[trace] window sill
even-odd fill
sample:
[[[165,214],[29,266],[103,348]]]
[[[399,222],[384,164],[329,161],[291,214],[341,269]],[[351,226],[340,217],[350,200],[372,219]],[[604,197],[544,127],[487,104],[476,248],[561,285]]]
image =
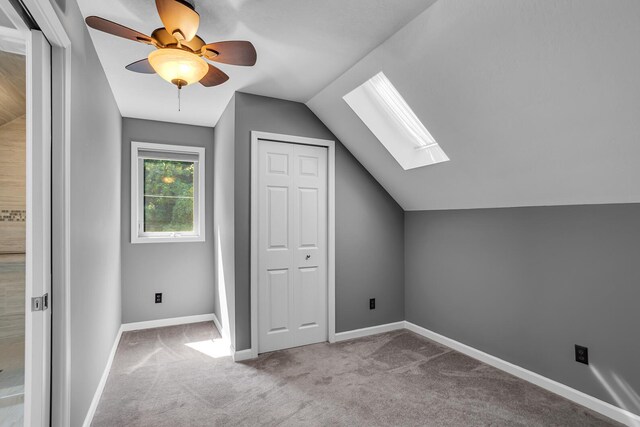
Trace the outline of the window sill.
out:
[[[140,236],[132,236],[131,244],[136,244],[161,243],[192,243],[205,242],[205,236],[184,236],[176,237],[164,236],[160,237]]]

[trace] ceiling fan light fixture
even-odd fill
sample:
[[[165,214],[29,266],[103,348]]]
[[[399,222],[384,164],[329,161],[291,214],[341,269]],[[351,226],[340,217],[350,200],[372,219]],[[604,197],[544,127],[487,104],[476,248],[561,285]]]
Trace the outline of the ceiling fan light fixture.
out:
[[[203,59],[196,55],[185,50],[172,48],[165,48],[156,50],[150,53],[148,58],[149,62],[155,71],[165,80],[180,87],[196,83],[203,79],[209,70],[209,65]]]

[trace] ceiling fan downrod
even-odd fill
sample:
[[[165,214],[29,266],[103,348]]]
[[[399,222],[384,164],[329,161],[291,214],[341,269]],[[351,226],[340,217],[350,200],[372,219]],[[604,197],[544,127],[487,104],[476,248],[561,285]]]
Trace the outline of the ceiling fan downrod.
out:
[[[175,79],[170,82],[177,86],[178,90],[178,110],[180,113],[181,109],[181,89],[188,84],[185,80],[177,79]]]

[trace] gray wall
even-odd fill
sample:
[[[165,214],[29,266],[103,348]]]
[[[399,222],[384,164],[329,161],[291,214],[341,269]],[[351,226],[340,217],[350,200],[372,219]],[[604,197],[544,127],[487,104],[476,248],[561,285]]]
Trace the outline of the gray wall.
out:
[[[122,323],[213,313],[214,299],[214,276],[213,199],[214,177],[213,164],[213,146],[214,132],[213,128],[168,123],[136,119],[124,118],[122,129],[122,159],[120,168],[122,172],[122,227],[120,231],[122,244]],[[206,242],[130,244],[131,205],[130,176],[131,141],[147,142],[206,147],[205,222]],[[157,292],[163,292],[163,303],[155,304],[153,295]]]
[[[626,382],[632,389],[640,390],[640,341],[638,337],[640,289],[640,204],[604,205],[407,212],[405,228],[406,280],[405,296],[407,320],[611,403],[640,414],[640,402],[633,403],[623,389]],[[585,366],[574,361],[574,344],[589,346],[591,366]],[[618,402],[607,392],[605,382],[624,400]]]
[[[235,306],[229,303],[233,301],[235,290],[234,233],[234,156],[235,134],[235,94],[227,106],[223,114],[216,125],[214,132],[215,141],[214,146],[214,213],[215,267],[216,271],[215,284],[215,301],[214,312],[219,320],[222,327],[221,334],[231,343],[235,343],[234,325],[235,321]]]
[[[251,130],[335,140],[336,144],[336,331],[338,332],[404,320],[404,294],[403,211],[399,206],[310,110],[304,104],[242,93],[236,93],[235,158],[235,271],[236,347],[239,351],[250,347],[250,140]],[[376,297],[376,310],[369,310],[368,302],[371,297]]]
[[[70,198],[71,202],[70,249],[71,378],[71,426],[82,425],[99,382],[121,323],[120,249],[120,190],[121,134],[121,116],[79,10],[76,2],[69,2],[64,11],[57,11],[72,41],[71,72],[72,76],[71,95]],[[61,289],[54,288],[52,298],[54,327],[59,327],[59,314],[56,310],[56,298],[62,299]],[[54,362],[59,360],[60,349],[55,346],[59,341],[53,340]],[[59,376],[54,375],[54,390],[58,389]],[[58,407],[54,405],[53,420],[58,419]],[[54,392],[54,404],[58,402]]]

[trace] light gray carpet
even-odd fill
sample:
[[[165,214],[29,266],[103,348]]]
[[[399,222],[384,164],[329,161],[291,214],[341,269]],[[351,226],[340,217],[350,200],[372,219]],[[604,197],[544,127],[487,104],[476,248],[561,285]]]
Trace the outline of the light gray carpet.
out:
[[[211,322],[131,332],[123,335],[104,393],[93,422],[94,426],[245,426],[263,425],[312,426],[338,425],[349,426],[409,426],[416,425],[439,426],[601,426],[617,424],[595,413],[517,378],[407,331],[398,331],[335,344],[319,344],[266,354],[254,361],[234,364],[229,357],[213,358],[193,349],[185,344],[220,338]]]

